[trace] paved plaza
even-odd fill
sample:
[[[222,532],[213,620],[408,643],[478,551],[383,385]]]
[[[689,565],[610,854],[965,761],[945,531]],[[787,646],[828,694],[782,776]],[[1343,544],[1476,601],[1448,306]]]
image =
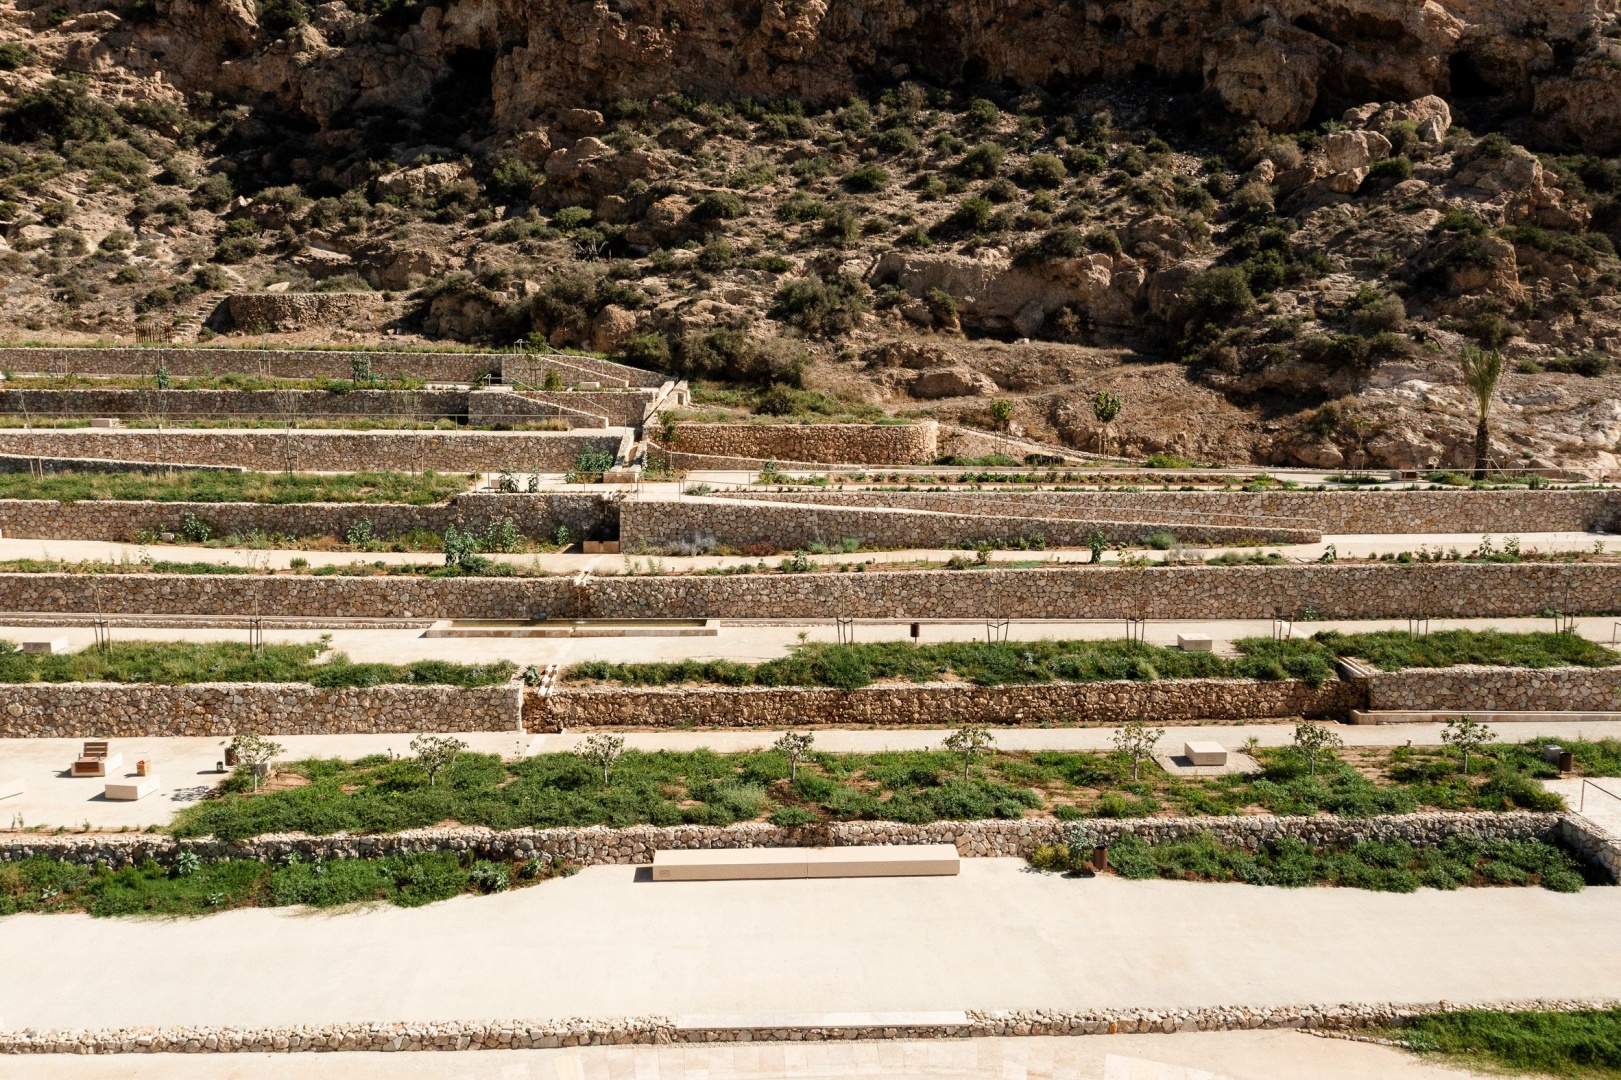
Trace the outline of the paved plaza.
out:
[[[100,920],[78,915],[19,915],[0,921],[0,948],[9,976],[0,982],[0,1030],[180,1025],[267,1026],[346,1022],[658,1015],[714,1018],[917,1010],[1143,1008],[1621,996],[1621,889],[1593,888],[1573,895],[1515,887],[1391,894],[1349,889],[1281,889],[1240,885],[1069,878],[1033,871],[1020,859],[964,859],[960,877],[653,883],[644,867],[600,866],[529,888],[411,908],[334,913],[250,908],[197,919]],[[138,991],[109,972],[138,972]]]

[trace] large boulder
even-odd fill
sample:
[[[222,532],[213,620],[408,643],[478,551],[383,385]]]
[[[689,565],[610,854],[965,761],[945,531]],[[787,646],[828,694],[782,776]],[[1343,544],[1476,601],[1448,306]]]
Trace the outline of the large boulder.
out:
[[[929,369],[921,373],[907,385],[907,392],[911,397],[923,400],[958,397],[989,396],[998,392],[997,384],[988,376],[981,372],[962,367]]]
[[[1039,334],[1047,318],[1069,307],[1079,308],[1099,324],[1128,325],[1147,276],[1143,268],[1127,256],[1097,254],[1019,265],[1000,249],[983,249],[974,255],[928,254],[892,251],[881,256],[869,276],[874,284],[890,283],[918,300],[937,289],[955,299],[959,320],[966,326],[988,331],[1012,332],[1028,337]]]

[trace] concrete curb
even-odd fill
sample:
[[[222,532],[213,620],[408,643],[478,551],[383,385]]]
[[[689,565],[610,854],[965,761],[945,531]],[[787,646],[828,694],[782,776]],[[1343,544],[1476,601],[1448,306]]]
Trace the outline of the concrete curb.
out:
[[[378,1052],[531,1049],[600,1045],[861,1040],[1166,1033],[1292,1028],[1313,1031],[1352,1031],[1369,1027],[1400,1026],[1419,1016],[1465,1010],[1567,1012],[1616,1008],[1621,1003],[1605,1000],[1533,999],[1522,1001],[1210,1006],[1190,1009],[966,1011],[959,1023],[936,1014],[798,1015],[771,1024],[768,1017],[750,1017],[745,1025],[695,1026],[667,1016],[596,1019],[411,1022],[359,1022],[256,1028],[213,1026],[0,1033],[0,1054],[34,1054]]]

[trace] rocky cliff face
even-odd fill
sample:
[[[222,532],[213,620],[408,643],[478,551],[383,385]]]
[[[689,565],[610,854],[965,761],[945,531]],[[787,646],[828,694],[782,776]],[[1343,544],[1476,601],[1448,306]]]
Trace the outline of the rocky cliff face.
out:
[[[533,127],[563,108],[678,93],[717,99],[749,95],[838,103],[871,82],[916,77],[940,84],[967,82],[1055,88],[1153,77],[1179,87],[1198,87],[1227,114],[1283,131],[1363,102],[1458,94],[1495,98],[1503,109],[1530,117],[1543,137],[1606,153],[1621,145],[1621,53],[1614,0],[1213,0],[1127,0],[1115,3],[977,0],[746,0],[461,0],[369,20],[337,1],[314,8],[305,24],[268,35],[247,0],[158,0],[155,20],[118,25],[77,55],[79,65],[164,73],[183,87],[272,102],[327,128],[348,109],[429,107],[435,85],[453,78],[492,102],[494,123],[506,135]]]

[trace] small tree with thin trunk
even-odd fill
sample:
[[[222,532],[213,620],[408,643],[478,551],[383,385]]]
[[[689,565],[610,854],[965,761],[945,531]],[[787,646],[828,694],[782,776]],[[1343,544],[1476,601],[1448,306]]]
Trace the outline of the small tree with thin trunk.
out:
[[[1102,425],[1100,452],[1107,454],[1112,441],[1113,423],[1123,408],[1123,400],[1121,396],[1107,391],[1100,391],[1093,397],[1092,406],[1095,418]]]
[[[1307,757],[1310,776],[1315,776],[1315,765],[1318,755],[1343,746],[1343,739],[1329,726],[1321,723],[1305,722],[1296,726],[1293,739],[1294,746]]]
[[[266,739],[255,733],[243,733],[234,737],[230,746],[239,765],[247,769],[251,777],[253,790],[258,791],[261,780],[267,775],[270,762],[285,749],[283,745]]]
[[[1459,363],[1465,385],[1475,398],[1477,406],[1477,426],[1475,438],[1473,479],[1486,480],[1489,451],[1489,417],[1491,401],[1502,372],[1502,356],[1498,350],[1486,350],[1466,345],[1460,350]]]
[[[624,753],[625,741],[623,737],[602,733],[589,736],[578,752],[583,759],[601,770],[604,786],[609,785],[612,768]]]
[[[968,779],[972,760],[977,753],[994,749],[994,739],[989,730],[982,726],[967,725],[955,731],[944,740],[944,749],[962,756],[964,765],[964,780]]]
[[[1489,726],[1473,721],[1469,716],[1461,716],[1448,721],[1445,725],[1441,737],[1443,743],[1457,748],[1462,753],[1462,768],[1464,775],[1468,776],[1471,753],[1479,753],[1496,738],[1496,734]]]
[[[797,779],[797,766],[811,751],[815,736],[811,733],[785,732],[774,744],[774,749],[784,754],[790,766],[790,783]]]
[[[1132,779],[1135,783],[1139,778],[1141,761],[1152,754],[1165,733],[1165,729],[1148,727],[1144,721],[1130,721],[1121,725],[1116,731],[1113,738],[1116,752],[1128,758],[1132,766]]]
[[[436,785],[437,773],[451,766],[459,754],[468,748],[468,744],[453,737],[428,734],[424,733],[411,741],[410,748],[416,756],[419,766],[427,772],[431,787]]]

